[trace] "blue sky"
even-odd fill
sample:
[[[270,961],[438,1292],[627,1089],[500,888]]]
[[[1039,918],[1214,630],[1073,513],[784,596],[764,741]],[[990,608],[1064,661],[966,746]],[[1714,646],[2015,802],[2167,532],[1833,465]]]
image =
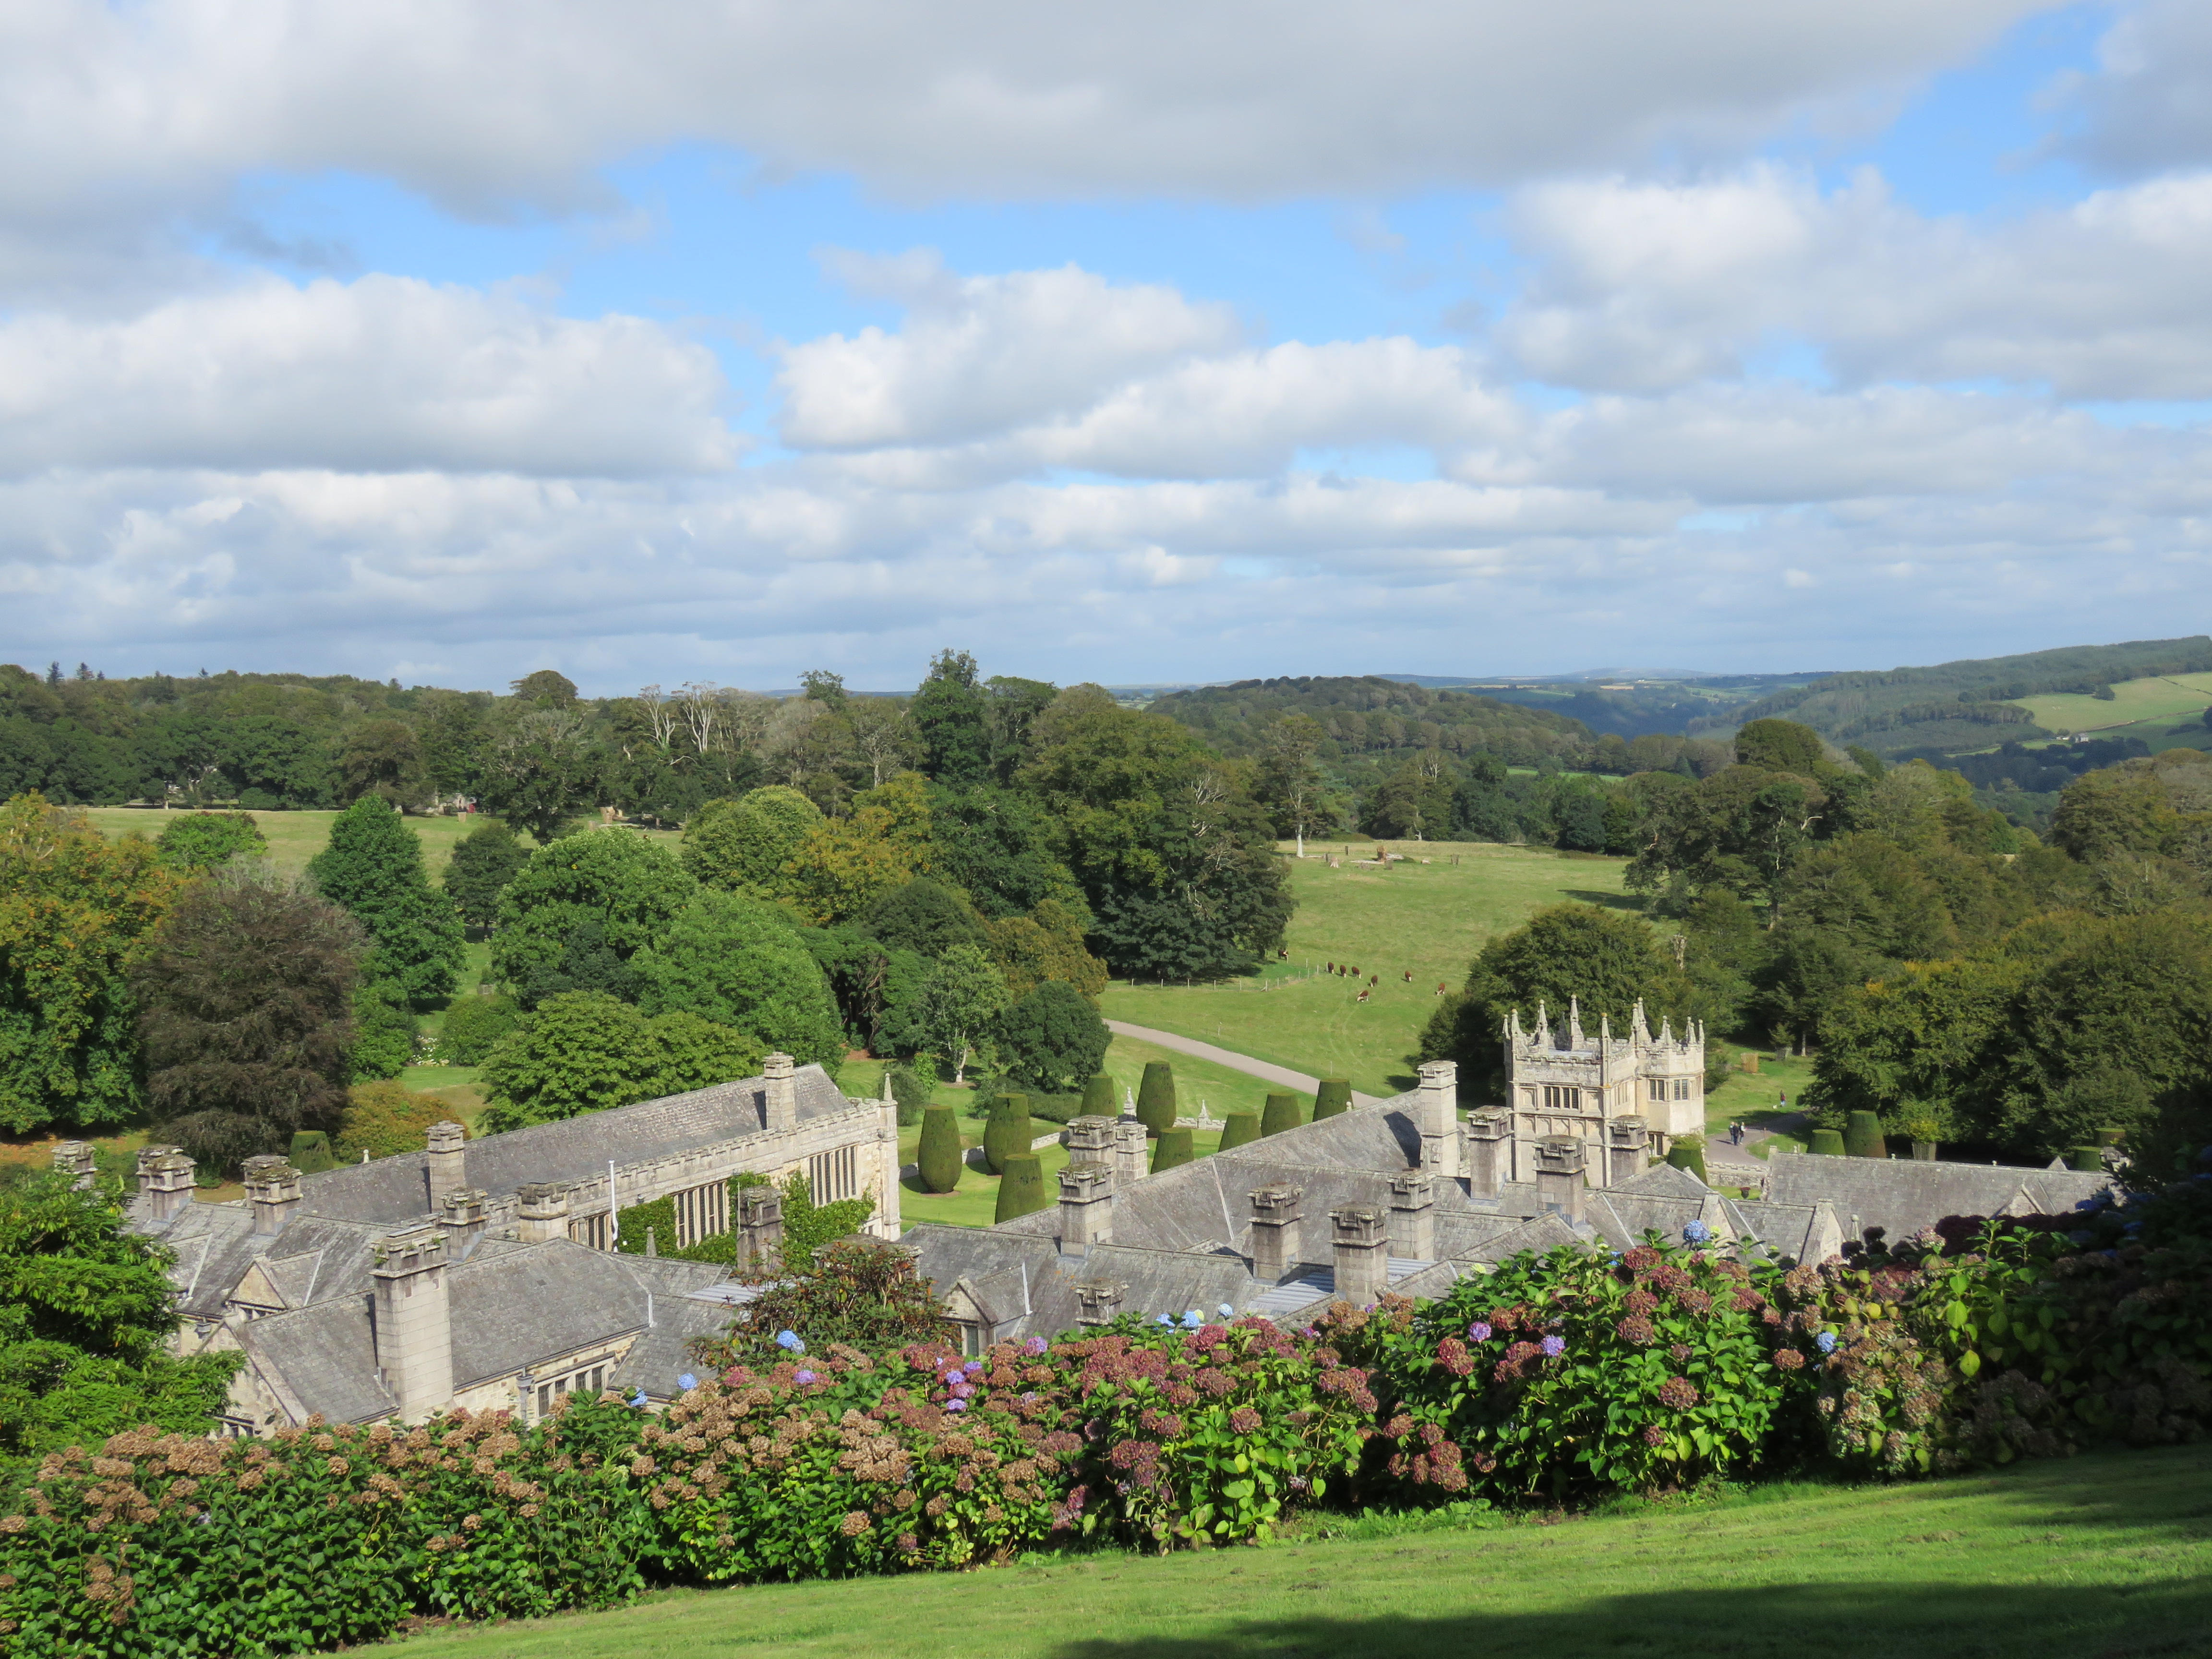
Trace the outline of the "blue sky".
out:
[[[415,0],[343,16],[293,0],[242,18],[212,0],[155,0],[129,11],[61,1],[1,25],[0,417],[0,658],[150,668],[318,668],[485,685],[550,664],[598,692],[691,679],[770,687],[823,665],[870,687],[909,684],[941,645],[1062,684],[1350,672],[1540,672],[1655,661],[1728,672],[1885,665],[2203,630],[2211,526],[2212,22],[2174,0],[2052,7],[2017,0],[1870,0],[1845,15],[1750,0],[1442,4],[1133,6],[1085,18],[981,0],[747,8]]]

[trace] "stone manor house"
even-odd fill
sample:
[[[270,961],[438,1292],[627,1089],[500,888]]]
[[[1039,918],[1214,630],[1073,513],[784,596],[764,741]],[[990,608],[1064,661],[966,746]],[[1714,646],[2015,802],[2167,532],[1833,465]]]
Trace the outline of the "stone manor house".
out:
[[[896,1111],[890,1101],[848,1099],[823,1070],[770,1055],[762,1077],[469,1142],[457,1123],[435,1126],[423,1152],[305,1176],[280,1158],[254,1160],[242,1202],[195,1203],[191,1160],[160,1146],[143,1152],[132,1224],[172,1246],[186,1352],[235,1348],[246,1356],[224,1421],[227,1433],[257,1434],[320,1413],[329,1420],[418,1419],[450,1405],[541,1413],[565,1392],[613,1387],[661,1402],[681,1392],[690,1339],[725,1328],[750,1295],[720,1267],[612,1249],[618,1210],[673,1198],[678,1246],[734,1230],[745,1255],[773,1257],[781,1231],[775,1194],[751,1188],[730,1215],[731,1177],[805,1173],[817,1200],[872,1195],[872,1235],[915,1255],[969,1347],[1108,1322],[1117,1315],[1255,1314],[1298,1322],[1339,1298],[1368,1304],[1387,1291],[1429,1296],[1524,1249],[1625,1248],[1650,1229],[1674,1237],[1697,1219],[1724,1249],[1817,1261],[1873,1226],[1903,1237],[1948,1215],[2064,1212],[2106,1188],[2106,1176],[1951,1163],[1778,1155],[1765,1163],[1708,1166],[1716,1187],[1656,1160],[1672,1138],[1703,1128],[1704,1032],[1649,1031],[1639,1007],[1626,1036],[1586,1033],[1572,1005],[1562,1024],[1506,1023],[1509,1102],[1462,1115],[1451,1064],[1423,1065],[1414,1090],[1152,1175],[1143,1125],[1131,1116],[1079,1118],[1067,1127],[1057,1206],[989,1229],[900,1224]],[[90,1177],[90,1149],[65,1143],[57,1161]]]

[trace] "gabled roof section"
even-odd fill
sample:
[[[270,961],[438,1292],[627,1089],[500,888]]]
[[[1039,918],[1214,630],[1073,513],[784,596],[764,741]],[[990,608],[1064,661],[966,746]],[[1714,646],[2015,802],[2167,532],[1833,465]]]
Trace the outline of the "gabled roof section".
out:
[[[1804,1206],[1828,1203],[1848,1235],[1855,1215],[1861,1228],[1881,1226],[1894,1241],[1949,1215],[2066,1214],[2111,1188],[2112,1180],[2106,1174],[2032,1170],[2012,1166],[1892,1158],[1881,1160],[1809,1154],[1780,1154],[1771,1158],[1767,1197],[1770,1203]]]

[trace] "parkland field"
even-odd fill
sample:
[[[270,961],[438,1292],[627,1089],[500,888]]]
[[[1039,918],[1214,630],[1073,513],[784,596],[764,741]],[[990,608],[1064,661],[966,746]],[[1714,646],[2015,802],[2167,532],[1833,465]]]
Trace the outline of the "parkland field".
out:
[[[380,1650],[400,1659],[937,1659],[954,1651],[1012,1659],[1567,1659],[1596,1654],[1634,1659],[2015,1659],[2018,1655],[2189,1656],[2212,1654],[2212,1447],[2198,1445],[2017,1465],[1996,1475],[1887,1487],[1776,1485],[1705,1498],[1623,1501],[1594,1516],[1452,1515],[1309,1519],[1300,1532],[1273,1546],[1149,1557],[1108,1550],[1037,1557],[987,1571],[658,1594],[619,1610],[489,1627],[437,1629]]]

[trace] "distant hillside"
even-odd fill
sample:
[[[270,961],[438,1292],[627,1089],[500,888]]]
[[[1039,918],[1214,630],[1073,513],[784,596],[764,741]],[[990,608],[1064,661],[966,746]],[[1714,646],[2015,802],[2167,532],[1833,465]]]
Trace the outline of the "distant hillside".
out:
[[[2112,684],[2160,675],[2212,672],[2212,637],[2200,636],[2079,647],[1985,659],[1966,659],[1926,667],[1837,674],[1698,720],[1688,727],[1692,736],[1721,736],[1753,720],[1778,716],[1805,723],[1839,744],[1860,744],[1879,754],[1975,750],[2051,735],[2012,700],[2053,693],[2106,694]]]
[[[1533,765],[1547,757],[1575,754],[1591,746],[1595,733],[1571,717],[1455,690],[1435,690],[1376,676],[1282,678],[1191,689],[1160,696],[1150,708],[1200,732],[1218,752],[1233,757],[1255,752],[1264,728],[1285,715],[1301,714],[1314,717],[1344,754],[1376,756],[1438,748],[1452,753],[1488,752],[1515,764]]]

